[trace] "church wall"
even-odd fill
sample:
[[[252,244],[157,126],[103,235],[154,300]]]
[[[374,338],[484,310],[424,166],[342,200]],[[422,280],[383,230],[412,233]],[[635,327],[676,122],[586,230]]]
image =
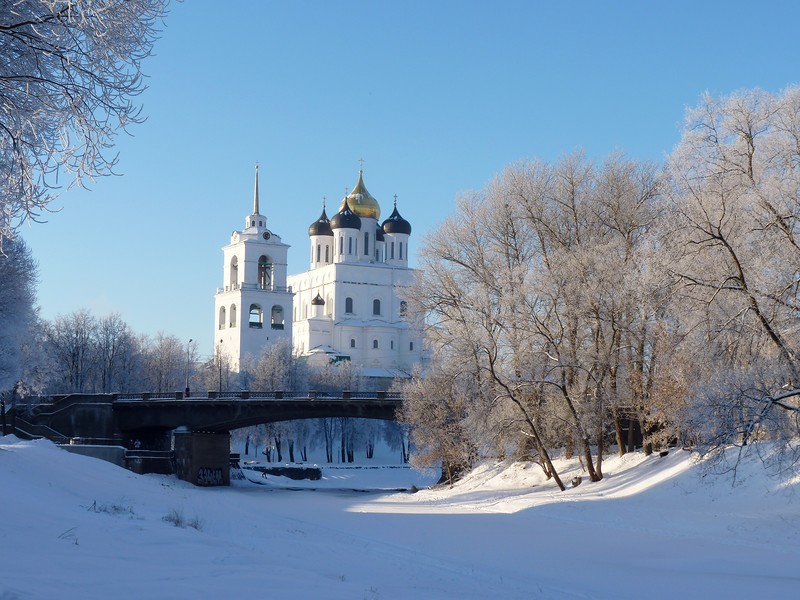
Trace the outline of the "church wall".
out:
[[[366,262],[332,264],[288,277],[295,294],[296,315],[294,329],[296,351],[307,351],[317,346],[328,345],[350,356],[353,362],[369,368],[407,368],[416,361],[416,353],[407,351],[407,324],[400,316],[399,288],[409,284],[413,273],[410,269],[397,268]],[[325,301],[324,314],[331,315],[330,328],[326,330],[319,326],[310,329],[305,326],[311,314],[311,301],[319,293]],[[352,298],[353,312],[347,313],[346,307],[347,297]],[[377,299],[380,303],[380,313],[375,316],[373,303]],[[351,347],[351,340],[355,340],[355,347]]]

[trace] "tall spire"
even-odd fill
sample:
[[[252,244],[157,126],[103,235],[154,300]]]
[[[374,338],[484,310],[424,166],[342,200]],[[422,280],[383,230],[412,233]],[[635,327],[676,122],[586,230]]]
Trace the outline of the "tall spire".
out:
[[[254,199],[254,205],[253,214],[260,214],[259,209],[259,203],[258,180],[258,162],[256,162],[255,169],[255,176]]]

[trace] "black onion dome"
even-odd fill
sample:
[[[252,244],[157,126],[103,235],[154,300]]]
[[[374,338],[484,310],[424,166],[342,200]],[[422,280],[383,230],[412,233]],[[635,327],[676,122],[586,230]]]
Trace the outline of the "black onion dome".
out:
[[[311,305],[314,306],[321,306],[325,304],[324,300],[323,299],[319,293],[317,293],[317,294],[313,300],[311,301]]]
[[[352,229],[361,229],[361,218],[351,210],[346,199],[343,208],[337,213],[333,217],[330,221],[330,228],[335,229],[345,228]]]
[[[328,236],[333,236],[333,232],[331,226],[331,222],[328,218],[324,207],[322,213],[318,220],[311,224],[308,229],[308,236],[317,236],[321,235]]]
[[[384,231],[380,225],[376,225],[376,241],[385,241],[384,235]]]
[[[384,232],[390,234],[402,234],[411,235],[411,225],[408,221],[401,217],[395,205],[393,212],[383,223],[382,226]]]

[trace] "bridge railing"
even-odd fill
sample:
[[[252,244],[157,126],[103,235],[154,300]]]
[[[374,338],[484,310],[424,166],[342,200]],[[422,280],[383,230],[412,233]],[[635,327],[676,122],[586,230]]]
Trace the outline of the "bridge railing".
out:
[[[33,423],[20,416],[15,416],[14,428],[16,433],[22,437],[26,437],[30,439],[46,438],[59,443],[68,443],[70,438],[66,435],[46,425]]]
[[[179,391],[177,392],[146,392],[138,393],[118,394],[117,398],[120,400],[170,400],[183,399],[184,393]]]
[[[112,394],[113,400],[122,401],[170,401],[187,399],[191,400],[242,399],[264,400],[299,399],[303,398],[311,400],[322,399],[363,400],[399,400],[403,396],[398,392],[378,391],[366,392],[342,391],[336,392],[308,390],[266,391],[258,391],[240,390],[238,391],[209,391],[205,394],[193,393],[187,397],[182,391],[170,392],[149,392]],[[49,414],[70,408],[62,400],[71,396],[55,396],[51,398],[40,398],[42,405],[37,405],[37,409],[41,411],[46,407],[50,408]],[[87,395],[73,395],[83,400],[86,404]],[[53,401],[58,401],[59,408],[51,409]]]

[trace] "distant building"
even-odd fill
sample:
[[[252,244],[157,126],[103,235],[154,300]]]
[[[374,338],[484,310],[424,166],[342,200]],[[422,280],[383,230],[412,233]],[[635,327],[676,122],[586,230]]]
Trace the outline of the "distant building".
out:
[[[411,224],[400,215],[395,202],[393,213],[381,223],[379,202],[366,190],[361,169],[355,188],[341,202],[338,211],[329,220],[324,204],[319,218],[308,229],[310,244],[309,271],[286,277],[288,246],[266,226],[267,220],[259,211],[257,168],[253,212],[247,216],[245,228],[232,234],[230,244],[224,247],[224,287],[218,289],[215,298],[215,346],[238,370],[246,356],[257,358],[267,344],[283,339],[291,340],[294,353],[318,364],[349,361],[360,367],[364,376],[375,378],[407,377],[415,364],[422,361],[422,331],[407,321],[400,291],[410,284],[414,272],[409,267]]]
[[[398,214],[396,202],[392,214],[380,224],[380,204],[367,190],[363,181],[363,172],[359,171],[358,182],[352,191],[342,200],[337,213],[328,219],[324,205],[321,216],[309,226],[310,250],[310,266],[308,271],[288,277],[288,282],[294,292],[293,327],[293,347],[296,354],[322,361],[350,360],[361,368],[364,376],[375,377],[406,376],[422,356],[421,331],[410,326],[405,317],[405,305],[400,296],[401,290],[410,284],[414,271],[408,267],[411,224]]]
[[[292,292],[287,286],[287,260],[289,245],[282,243],[280,237],[267,227],[267,218],[259,212],[258,167],[256,167],[253,212],[246,217],[244,230],[232,232],[229,244],[223,247],[223,287],[217,289],[215,296],[215,323],[214,336],[215,354],[225,357],[236,371],[240,370],[242,360],[247,356],[257,358],[267,344],[283,339],[292,341]]]

